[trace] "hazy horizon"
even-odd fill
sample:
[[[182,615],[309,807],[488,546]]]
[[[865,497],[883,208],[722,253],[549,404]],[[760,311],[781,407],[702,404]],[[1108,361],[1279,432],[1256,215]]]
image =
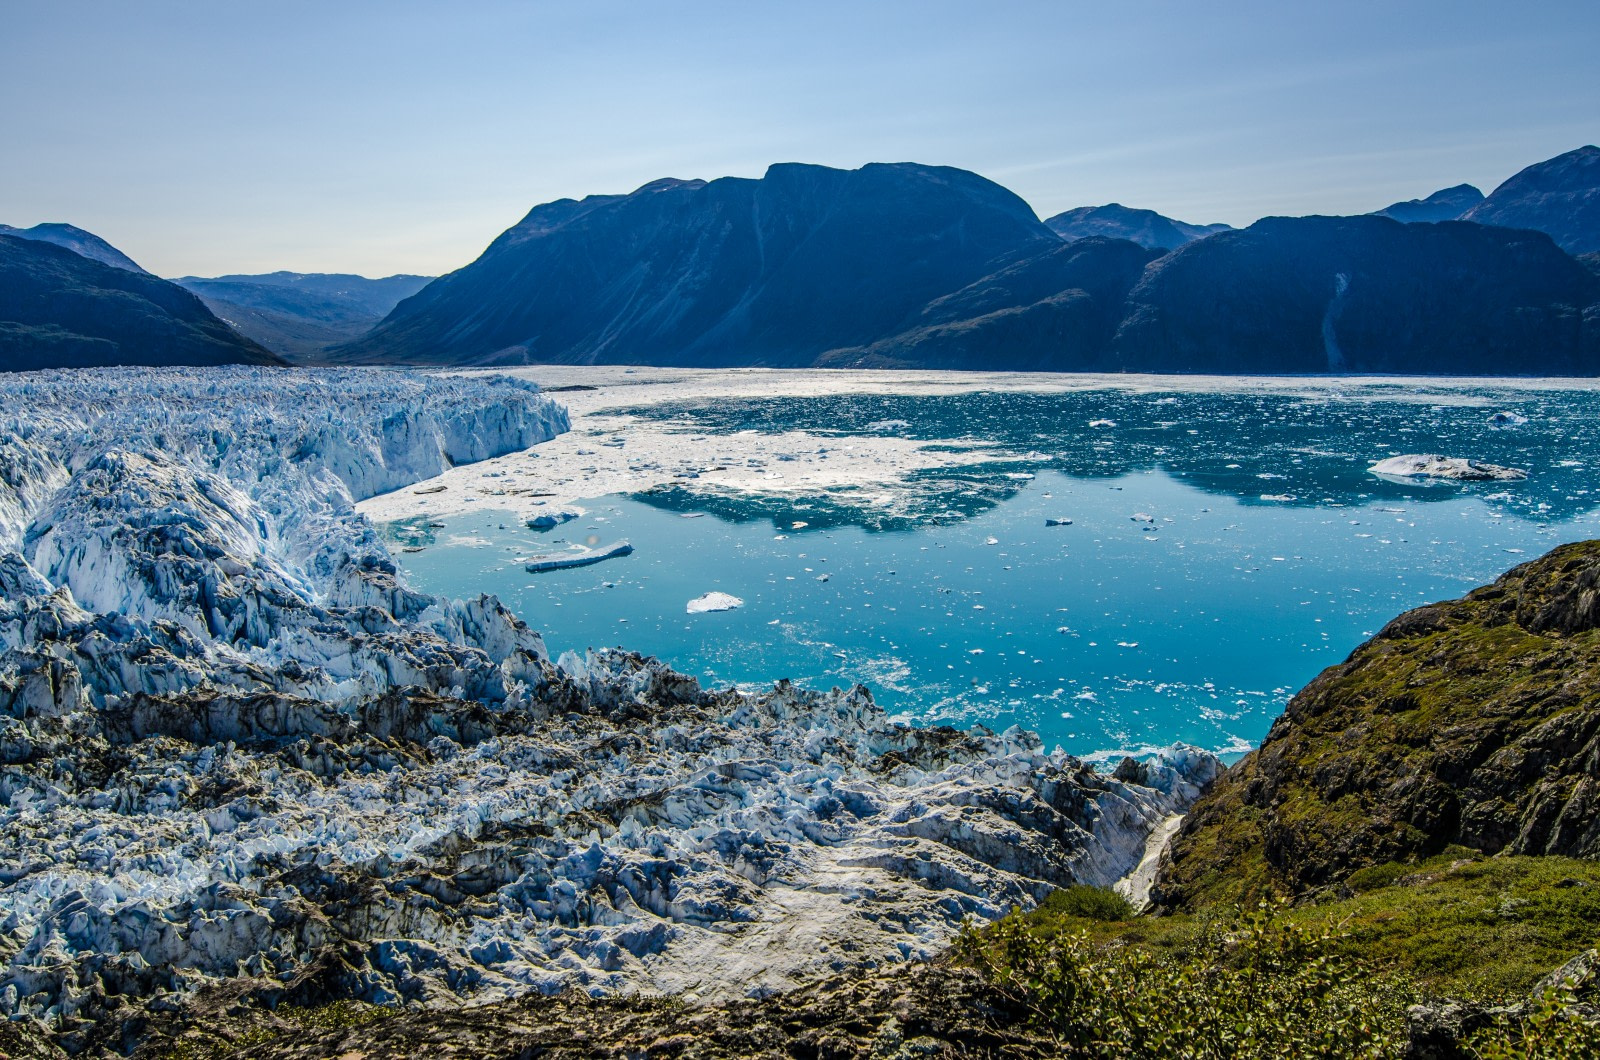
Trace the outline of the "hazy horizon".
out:
[[[1193,222],[1243,225],[1269,214],[1362,213],[1466,181],[1488,191],[1524,166],[1600,139],[1600,80],[1592,76],[1600,9],[1562,1],[1531,12],[1493,3],[1348,4],[1318,11],[1250,1],[1220,12],[1164,2],[1129,10],[1031,2],[988,11],[962,3],[812,4],[801,10],[704,2],[685,8],[486,2],[451,11],[413,2],[253,6],[12,0],[0,89],[11,102],[3,126],[12,163],[0,170],[0,224],[64,221],[95,232],[161,276],[278,271],[437,274],[461,267],[538,202],[629,191],[659,177],[759,176],[771,162],[796,161],[851,168],[873,161],[910,161],[970,169],[1015,191],[1041,215],[1115,201]]]

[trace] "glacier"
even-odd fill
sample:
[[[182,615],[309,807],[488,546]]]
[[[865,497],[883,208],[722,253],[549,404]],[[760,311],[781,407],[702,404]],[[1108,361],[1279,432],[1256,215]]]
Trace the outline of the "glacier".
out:
[[[535,446],[571,428],[567,411],[530,383],[499,375],[231,368],[62,371],[0,377],[0,1018],[39,1020],[70,1053],[134,1033],[144,1015],[226,982],[276,997],[314,982],[317,997],[436,1005],[566,989],[672,991],[691,1001],[784,989],[822,972],[935,955],[966,916],[994,917],[1074,881],[1111,885],[1140,866],[1151,834],[1184,810],[1221,769],[1213,755],[1180,746],[1104,774],[1018,730],[918,728],[891,720],[865,689],[707,689],[659,661],[619,649],[551,659],[540,634],[492,596],[446,600],[410,589],[356,503],[467,464]]]

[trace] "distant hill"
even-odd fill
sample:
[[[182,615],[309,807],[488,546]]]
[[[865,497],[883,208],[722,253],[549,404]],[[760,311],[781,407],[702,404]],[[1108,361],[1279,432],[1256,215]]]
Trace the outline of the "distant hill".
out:
[[[1424,199],[1415,199],[1395,203],[1374,213],[1406,223],[1435,222],[1459,219],[1469,210],[1484,200],[1484,194],[1472,184],[1462,184],[1435,192]]]
[[[42,223],[26,229],[0,224],[0,234],[18,238],[45,242],[66,248],[84,257],[118,268],[135,273],[148,274],[125,254],[100,237],[69,224],[59,223]]]
[[[376,280],[350,274],[305,274],[282,271],[258,275],[230,275],[211,278],[183,277],[173,281],[199,296],[211,311],[245,335],[272,350],[299,360],[319,360],[326,347],[360,338],[405,298],[419,292],[433,278],[401,274]]]
[[[1129,208],[1116,203],[1102,206],[1077,208],[1049,217],[1044,223],[1064,239],[1071,240],[1092,237],[1129,240],[1147,248],[1173,249],[1193,240],[1217,232],[1231,230],[1227,224],[1194,225],[1172,219],[1150,210]]]
[[[1447,374],[1597,374],[1600,370],[1600,280],[1543,234],[1460,222],[1404,225],[1384,216],[1267,218],[1245,229],[1194,242],[1154,262],[1132,292],[1110,356],[1116,367],[1154,371],[1241,373],[1397,372]]]
[[[331,352],[344,359],[468,364],[537,362],[708,365],[811,365],[826,351],[868,343],[906,328],[927,303],[992,273],[996,260],[1058,243],[1025,202],[998,184],[959,169],[909,164],[872,164],[851,172],[814,165],[779,164],[760,179],[658,180],[630,194],[562,200],[536,207],[471,264],[436,281],[400,305],[370,334]]]
[[[1562,248],[1575,255],[1600,252],[1600,147],[1589,145],[1525,168],[1500,185],[1481,203],[1464,215],[1464,219],[1482,224],[1533,229],[1548,233]]]
[[[190,293],[160,278],[99,262],[51,242],[0,234],[0,370],[117,365],[157,365],[282,364],[276,355],[231,330]]]

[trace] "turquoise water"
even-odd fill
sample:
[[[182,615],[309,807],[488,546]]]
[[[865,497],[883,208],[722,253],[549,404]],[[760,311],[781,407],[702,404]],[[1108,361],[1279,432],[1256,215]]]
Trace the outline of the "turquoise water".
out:
[[[710,682],[764,683],[783,676],[818,687],[863,682],[889,711],[919,722],[1021,724],[1081,756],[1185,741],[1226,752],[1257,743],[1290,694],[1405,609],[1460,594],[1560,542],[1598,536],[1588,482],[1600,445],[1589,394],[1506,395],[1531,422],[1508,430],[1489,421],[1490,407],[1340,400],[1306,410],[1303,401],[1206,395],[1103,396],[979,395],[1000,405],[990,419],[951,407],[971,436],[1030,454],[1028,463],[923,476],[911,515],[870,513],[839,497],[772,503],[670,492],[589,502],[589,516],[541,535],[494,511],[444,520],[424,551],[397,557],[417,587],[436,593],[494,592],[544,633],[553,651],[620,645],[658,656]],[[850,417],[798,401],[777,416],[769,403],[729,402],[656,412],[685,419],[685,430],[785,429],[797,422],[836,422],[841,433],[871,433],[865,425],[901,418],[936,437],[955,437],[939,399],[869,399]],[[1527,482],[1424,486],[1385,483],[1364,472],[1368,462],[1397,451],[1465,454],[1529,468]],[[634,555],[582,569],[527,575],[520,558],[559,542],[603,544],[624,536],[638,548]],[[736,611],[688,615],[687,601],[715,589],[744,599]],[[1119,426],[1087,428],[1087,418],[1113,419]]]

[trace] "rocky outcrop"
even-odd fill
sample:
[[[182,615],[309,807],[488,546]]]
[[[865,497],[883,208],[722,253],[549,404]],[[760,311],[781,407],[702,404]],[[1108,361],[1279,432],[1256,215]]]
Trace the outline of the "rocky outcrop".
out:
[[[1154,896],[1169,908],[1191,908],[1278,892],[1297,896],[1335,886],[1363,866],[1435,854],[1454,844],[1492,853],[1600,857],[1600,541],[1562,546],[1463,598],[1414,610],[1394,620],[1341,665],[1327,669],[1293,698],[1258,750],[1232,767],[1186,819],[1159,871]]]
[[[0,371],[115,365],[159,365],[282,364],[276,355],[234,332],[190,293],[173,284],[137,271],[102,263],[46,241],[0,234]]]
[[[1536,1014],[1541,1004],[1551,999],[1563,1006],[1565,1019],[1582,1021],[1591,1026],[1600,1026],[1600,951],[1588,949],[1538,981],[1527,999],[1508,1006],[1441,1000],[1420,1003],[1408,1008],[1406,1060],[1471,1060],[1482,1055],[1468,1041],[1475,1033],[1496,1025],[1520,1025]]]
[[[1464,219],[1482,224],[1537,230],[1549,234],[1559,246],[1575,256],[1600,252],[1600,147],[1589,145],[1525,168],[1496,188],[1485,200],[1463,215]]]

